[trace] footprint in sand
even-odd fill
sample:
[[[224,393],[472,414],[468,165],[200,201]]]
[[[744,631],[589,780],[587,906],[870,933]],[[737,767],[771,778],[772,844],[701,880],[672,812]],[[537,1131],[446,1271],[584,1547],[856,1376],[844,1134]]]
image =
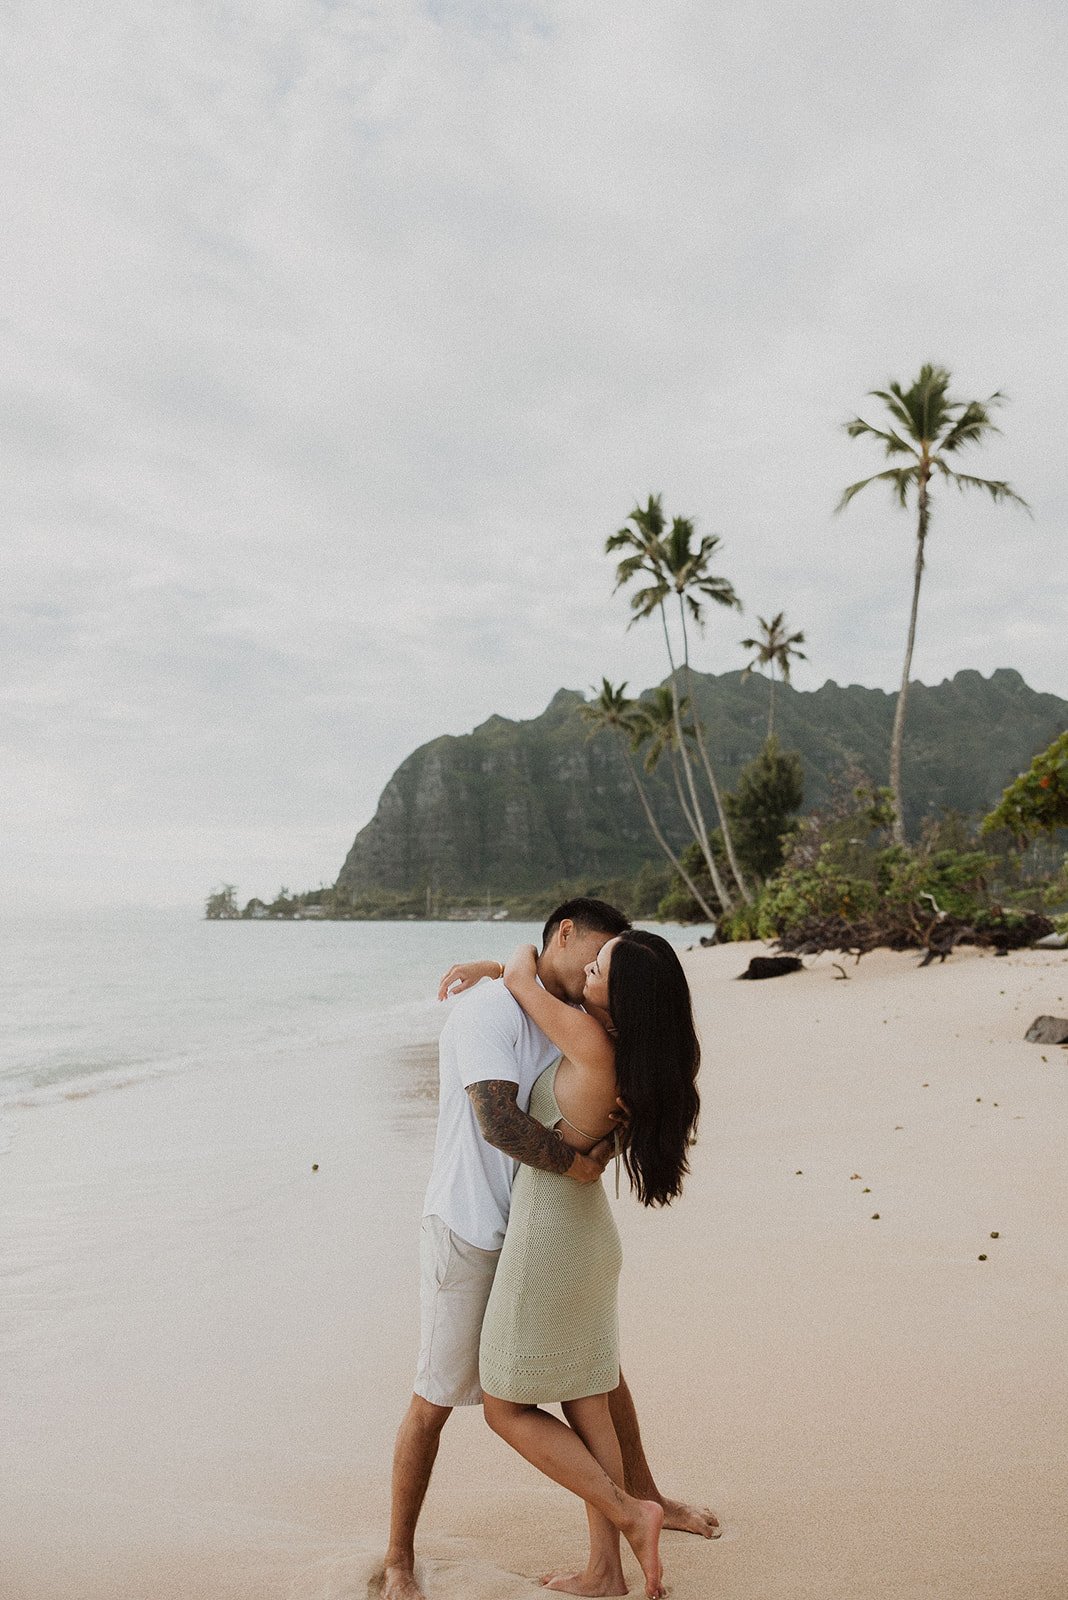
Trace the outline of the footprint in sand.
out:
[[[531,1600],[532,1594],[539,1592],[536,1578],[502,1569],[474,1554],[454,1557],[423,1556],[416,1561],[416,1579],[428,1600]],[[383,1577],[380,1554],[375,1568],[362,1587],[354,1565],[350,1566],[350,1579],[346,1586],[300,1591],[299,1600],[365,1600],[381,1600]]]

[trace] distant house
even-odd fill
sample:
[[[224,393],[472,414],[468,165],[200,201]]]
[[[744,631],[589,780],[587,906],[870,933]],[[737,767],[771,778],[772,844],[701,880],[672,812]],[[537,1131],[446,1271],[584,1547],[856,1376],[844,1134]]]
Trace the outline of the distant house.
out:
[[[473,922],[505,920],[509,914],[507,908],[487,906],[471,906],[455,907],[443,913],[443,919],[450,921],[469,921]]]
[[[269,915],[268,907],[259,898],[253,898],[248,903],[245,909],[245,916],[257,920],[265,918]]]
[[[325,908],[321,905],[314,904],[302,906],[296,913],[297,918],[323,918],[325,915]]]

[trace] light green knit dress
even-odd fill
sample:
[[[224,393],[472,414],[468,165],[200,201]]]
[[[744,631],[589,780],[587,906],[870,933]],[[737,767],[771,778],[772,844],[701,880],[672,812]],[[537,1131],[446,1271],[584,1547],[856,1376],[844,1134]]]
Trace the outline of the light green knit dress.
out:
[[[528,1403],[568,1400],[612,1391],[619,1381],[617,1287],[622,1257],[619,1236],[602,1182],[582,1185],[569,1178],[521,1164],[514,1181],[507,1230],[482,1328],[480,1348],[480,1374],[483,1391],[499,1398]],[[561,1119],[553,1088],[559,1060],[544,1070],[532,1088],[530,1115],[551,1128]]]

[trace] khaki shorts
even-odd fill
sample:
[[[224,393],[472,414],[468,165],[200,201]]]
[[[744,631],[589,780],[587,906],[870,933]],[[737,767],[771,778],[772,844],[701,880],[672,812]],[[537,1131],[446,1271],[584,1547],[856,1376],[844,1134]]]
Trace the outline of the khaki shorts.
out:
[[[450,1407],[482,1404],[482,1392],[479,1376],[479,1348],[481,1328],[500,1251],[485,1251],[462,1240],[436,1215],[422,1218],[420,1246],[421,1283],[420,1288],[421,1335],[415,1392],[435,1405]]]

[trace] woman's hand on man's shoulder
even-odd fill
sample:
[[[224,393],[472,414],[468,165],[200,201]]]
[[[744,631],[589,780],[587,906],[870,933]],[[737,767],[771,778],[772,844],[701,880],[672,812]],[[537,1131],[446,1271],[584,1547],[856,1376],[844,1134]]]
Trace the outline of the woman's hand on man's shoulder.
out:
[[[454,963],[442,977],[439,984],[437,997],[439,1001],[461,994],[472,988],[483,978],[500,979],[504,973],[504,964],[495,960],[483,960],[470,962]]]

